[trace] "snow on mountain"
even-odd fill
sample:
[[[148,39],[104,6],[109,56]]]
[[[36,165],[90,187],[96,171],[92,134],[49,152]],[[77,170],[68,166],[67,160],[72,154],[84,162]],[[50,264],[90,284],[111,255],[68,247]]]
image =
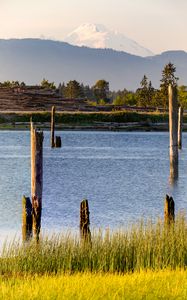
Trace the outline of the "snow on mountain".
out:
[[[101,25],[87,23],[80,26],[72,32],[65,37],[64,41],[73,45],[82,46],[86,46],[92,48],[110,48],[119,51],[123,51],[132,54],[144,57],[154,55],[150,50],[143,47],[134,41],[128,38],[124,35],[116,31],[108,30],[105,26]]]

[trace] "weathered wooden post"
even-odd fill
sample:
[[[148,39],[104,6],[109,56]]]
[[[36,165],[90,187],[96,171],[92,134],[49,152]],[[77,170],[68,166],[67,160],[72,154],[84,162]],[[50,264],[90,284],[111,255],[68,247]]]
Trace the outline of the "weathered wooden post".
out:
[[[30,199],[30,198],[23,196],[22,201],[22,238],[23,242],[25,242],[29,240],[32,236],[32,205]]]
[[[51,147],[54,148],[54,147],[56,148],[60,148],[61,146],[61,138],[60,136],[56,136],[55,138],[55,106],[52,107],[51,116]]]
[[[88,200],[85,199],[81,202],[80,207],[80,232],[81,238],[84,242],[85,241],[91,242],[91,234],[89,226],[90,224],[90,220],[89,216],[90,212],[89,211]]]
[[[55,132],[54,133],[55,129],[55,106],[52,106],[51,117],[51,147],[54,148],[55,146],[55,134],[54,136]]]
[[[174,222],[175,220],[175,204],[173,198],[168,196],[167,194],[166,196],[164,210],[164,223],[168,225]]]
[[[32,214],[33,224],[32,222],[33,230],[33,235],[36,239],[38,242],[40,233],[41,223],[42,201],[43,179],[43,132],[33,128],[33,124],[31,122],[31,187],[32,209]]]
[[[61,137],[60,136],[56,136],[55,139],[55,148],[61,148]]]
[[[178,177],[178,112],[177,93],[177,88],[170,85],[169,86],[168,90],[169,98],[169,121],[170,141],[170,178],[172,181],[177,179]]]
[[[182,149],[182,138],[183,122],[183,109],[180,105],[179,107],[178,112],[178,149]]]

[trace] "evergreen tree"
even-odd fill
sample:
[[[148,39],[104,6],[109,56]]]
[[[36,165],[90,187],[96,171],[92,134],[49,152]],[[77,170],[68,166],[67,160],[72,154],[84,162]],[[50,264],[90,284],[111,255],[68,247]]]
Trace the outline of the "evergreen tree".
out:
[[[178,77],[175,76],[176,69],[174,65],[170,61],[164,68],[162,72],[162,78],[160,81],[160,89],[162,102],[163,107],[166,108],[168,107],[168,86],[170,85],[174,87],[177,86]]]
[[[163,105],[161,97],[161,93],[159,89],[154,89],[154,94],[152,98],[152,102],[151,100],[152,106],[153,106],[157,108],[162,107]]]
[[[154,96],[155,90],[152,85],[151,81],[148,81],[148,79],[146,75],[144,75],[142,81],[141,80],[140,85],[141,86],[136,92],[138,100],[138,105],[144,107],[150,106],[152,105],[152,101]]]
[[[90,100],[94,100],[95,97],[94,94],[93,90],[91,89],[89,85],[85,85],[87,86],[84,86],[84,95],[86,98]]]
[[[81,83],[80,88],[80,92],[79,97],[81,98],[85,98],[84,85],[85,84]]]
[[[141,106],[145,107],[149,104],[148,101],[148,90],[149,88],[148,79],[146,75],[144,75],[143,78],[140,83],[140,87],[141,88],[137,89],[138,103],[138,105]]]
[[[56,89],[56,87],[54,83],[55,82],[50,82],[44,78],[41,83],[41,87],[45,89]]]
[[[102,100],[106,101],[108,100],[109,86],[109,82],[105,81],[107,80],[102,79],[100,80],[98,80],[93,87],[94,94],[97,100],[98,101],[102,99]]]
[[[179,86],[178,89],[178,99],[181,106],[185,109],[187,109],[187,86],[181,85],[183,86]]]
[[[65,93],[66,87],[64,81],[61,86],[61,95],[64,99],[65,97]]]
[[[82,89],[81,88],[80,83],[75,80],[70,80],[67,84],[65,90],[65,94],[66,98],[74,99],[75,98],[81,97],[82,93]]]
[[[22,87],[26,87],[26,86],[25,82],[21,82],[20,85]]]
[[[152,101],[155,93],[155,90],[153,86],[152,87],[152,83],[153,82],[149,81],[148,90],[148,105],[152,105]]]
[[[63,95],[61,93],[62,85],[60,82],[57,89],[58,94],[61,96]]]

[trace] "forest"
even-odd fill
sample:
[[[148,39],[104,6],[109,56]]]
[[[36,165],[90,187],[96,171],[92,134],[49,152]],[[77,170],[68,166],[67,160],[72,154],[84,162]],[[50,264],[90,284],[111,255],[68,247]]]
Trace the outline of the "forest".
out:
[[[160,85],[158,89],[153,86],[151,81],[145,73],[141,80],[138,88],[134,91],[130,91],[125,88],[121,90],[115,91],[110,90],[109,82],[105,79],[99,79],[91,86],[80,83],[76,80],[71,80],[66,83],[62,82],[57,85],[44,78],[39,85],[40,89],[50,90],[54,91],[54,93],[59,95],[62,99],[83,99],[87,100],[89,105],[102,105],[102,106],[111,104],[119,107],[122,106],[133,106],[147,108],[152,107],[157,108],[161,108],[168,109],[168,87],[170,83],[173,86],[177,86],[178,92],[178,100],[180,105],[185,109],[187,109],[187,86],[183,85],[179,87],[178,82],[179,79],[176,75],[176,67],[170,62],[165,65],[161,73]],[[23,82],[15,81],[6,81],[0,83],[0,88],[23,88],[27,85]],[[124,84],[125,87],[125,81]]]

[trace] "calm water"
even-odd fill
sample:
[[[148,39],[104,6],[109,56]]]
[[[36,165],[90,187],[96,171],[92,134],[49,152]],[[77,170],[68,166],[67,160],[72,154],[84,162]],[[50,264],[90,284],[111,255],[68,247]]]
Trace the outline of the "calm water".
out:
[[[168,146],[169,142],[168,133],[142,133],[136,132],[130,133],[96,132],[58,132],[62,139],[64,146],[60,149],[53,149],[49,147],[50,133],[45,131],[44,154],[44,182],[42,228],[46,230],[61,230],[65,228],[78,229],[79,221],[79,207],[81,199],[85,198],[89,200],[91,215],[91,226],[96,227],[110,227],[115,228],[136,220],[142,217],[147,218],[156,218],[163,215],[163,208],[164,198],[166,193],[172,194],[176,202],[176,210],[187,209],[187,134],[184,134],[183,149],[180,153],[180,175],[178,184],[175,188],[171,188],[169,182],[169,173]],[[30,197],[30,132],[18,131],[0,131],[0,197],[1,201],[0,210],[0,238],[8,234],[21,231],[21,199],[23,194]]]

